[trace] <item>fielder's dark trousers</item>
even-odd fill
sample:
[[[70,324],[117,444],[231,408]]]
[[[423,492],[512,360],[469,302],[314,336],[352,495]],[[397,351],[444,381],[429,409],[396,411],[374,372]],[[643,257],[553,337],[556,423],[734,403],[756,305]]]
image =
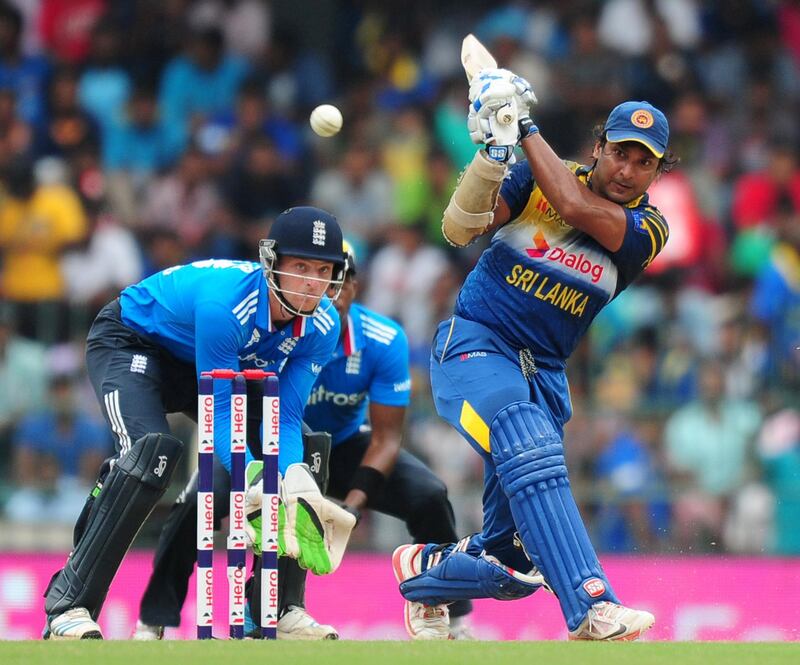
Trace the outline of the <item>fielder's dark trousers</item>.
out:
[[[448,499],[445,485],[424,463],[407,451],[402,450],[395,467],[380,494],[370,499],[369,508],[404,520],[414,543],[455,542],[457,538],[452,507]],[[141,603],[140,618],[145,624],[160,626],[179,626],[180,611],[185,600],[188,584],[196,559],[196,492],[186,491],[183,502],[174,505],[162,531],[155,558],[153,572]],[[358,434],[332,449],[328,495],[344,500],[355,471],[359,466],[370,441],[369,431]],[[215,473],[215,515],[227,515],[228,509],[227,485],[219,484]],[[457,617],[471,612],[471,602],[460,601],[450,606],[451,616]]]

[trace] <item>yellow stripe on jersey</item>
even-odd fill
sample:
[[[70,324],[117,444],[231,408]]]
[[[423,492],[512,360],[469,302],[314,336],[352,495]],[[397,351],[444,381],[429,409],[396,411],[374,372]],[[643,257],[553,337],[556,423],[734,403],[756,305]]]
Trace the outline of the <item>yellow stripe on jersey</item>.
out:
[[[643,217],[641,224],[642,228],[646,230],[650,237],[652,243],[651,252],[647,259],[643,265],[645,268],[650,265],[657,253],[659,248],[653,231],[651,228],[651,222],[647,219]]]
[[[669,228],[665,220],[656,209],[650,209],[648,212],[647,218],[651,221],[654,228],[658,229],[662,237],[662,241],[658,249],[657,253],[663,249],[669,238]]]
[[[796,291],[800,283],[800,259],[794,249],[785,243],[779,243],[772,252],[773,260],[778,271]]]
[[[489,433],[489,428],[485,422],[469,403],[468,401],[464,400],[460,416],[459,423],[464,430],[487,452],[490,452]]]
[[[651,228],[657,232],[658,239],[660,242],[658,249],[659,252],[666,242],[666,238],[663,227],[659,224],[655,216],[651,215],[645,215],[645,219],[650,223]]]
[[[664,245],[669,237],[669,229],[667,224],[663,217],[659,214],[653,211],[652,217],[658,226],[658,227],[662,229],[664,238]]]

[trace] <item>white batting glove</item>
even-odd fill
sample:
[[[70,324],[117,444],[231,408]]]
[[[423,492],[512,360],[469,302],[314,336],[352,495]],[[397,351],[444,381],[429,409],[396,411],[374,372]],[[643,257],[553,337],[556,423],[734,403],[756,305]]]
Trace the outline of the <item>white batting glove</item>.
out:
[[[470,103],[480,102],[477,111],[483,103],[486,96],[495,96],[500,90],[504,93],[516,95],[518,111],[522,114],[526,110],[530,113],[538,101],[530,83],[525,79],[506,69],[497,68],[481,70],[477,76],[471,82],[469,94]],[[512,94],[508,87],[498,87],[500,81],[510,84],[514,89]]]
[[[469,92],[469,108],[468,123],[471,139],[474,143],[490,146],[513,146],[518,140],[514,126],[502,125],[496,121],[497,113],[504,109],[516,116],[516,88],[509,80],[510,71],[497,69],[485,69],[472,79]]]
[[[516,123],[511,125],[501,126],[496,122],[496,112],[492,110],[490,106],[485,106],[483,113],[477,112],[470,104],[467,122],[468,128],[472,142],[478,145],[485,145],[487,156],[494,161],[504,163],[513,162],[513,150],[520,137],[518,128]],[[513,97],[510,103],[515,104]]]
[[[517,120],[520,140],[523,138],[539,131],[531,118],[533,107],[538,101],[532,88],[529,82],[524,78],[511,73],[512,75],[510,82],[517,89],[516,98],[518,116]]]
[[[512,73],[512,77],[509,82],[516,88],[516,93],[517,105],[520,115],[529,115],[532,111],[534,105],[538,103],[537,98],[529,82],[524,78],[516,75]]]
[[[513,149],[522,137],[521,132],[527,135],[532,131],[538,131],[530,118],[530,112],[537,99],[528,81],[505,69],[483,69],[471,82],[469,94],[470,103],[467,123],[471,139],[474,143],[486,145],[487,155],[496,162],[513,162]],[[508,111],[518,118],[512,125],[503,125],[497,121],[498,113],[507,107]]]
[[[471,140],[478,145],[485,145],[488,156],[495,161],[506,163],[512,158],[514,147],[519,139],[518,129],[515,123],[504,125],[497,121],[497,113],[502,110],[516,116],[516,88],[503,76],[496,74],[504,70],[485,70],[473,79],[470,89],[470,101],[467,122]]]

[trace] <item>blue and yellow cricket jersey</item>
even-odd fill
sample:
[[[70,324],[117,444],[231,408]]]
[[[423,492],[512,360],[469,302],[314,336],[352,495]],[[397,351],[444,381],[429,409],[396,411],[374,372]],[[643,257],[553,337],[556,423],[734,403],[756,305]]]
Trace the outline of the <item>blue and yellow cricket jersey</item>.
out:
[[[625,206],[627,227],[622,246],[615,252],[609,251],[587,234],[569,226],[551,206],[534,180],[528,163],[523,161],[513,165],[499,192],[511,210],[511,221],[496,232],[491,244],[467,278],[458,296],[455,311],[456,315],[482,324],[497,332],[512,347],[530,349],[539,365],[556,369],[561,368],[598,312],[632,282],[652,261],[666,243],[669,233],[666,221],[657,209],[649,204],[647,193]],[[591,168],[565,161],[566,166],[587,186],[591,177]]]

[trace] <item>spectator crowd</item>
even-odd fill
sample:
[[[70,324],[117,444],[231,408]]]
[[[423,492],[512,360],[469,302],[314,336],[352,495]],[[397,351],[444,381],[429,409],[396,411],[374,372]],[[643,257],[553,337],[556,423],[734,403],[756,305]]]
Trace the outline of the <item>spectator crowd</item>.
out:
[[[335,213],[358,256],[364,304],[402,323],[410,339],[415,391],[405,444],[428,460],[448,485],[462,533],[479,528],[482,469],[478,459],[433,410],[427,373],[429,341],[437,322],[449,315],[460,283],[486,243],[455,252],[440,238],[440,219],[459,172],[475,153],[465,126],[467,84],[458,58],[462,36],[473,31],[505,66],[530,80],[539,99],[533,118],[560,156],[589,164],[593,129],[623,99],[644,99],[664,109],[671,123],[671,146],[681,163],[651,188],[651,198],[669,221],[672,239],[646,275],[603,311],[568,367],[575,415],[565,434],[572,483],[600,550],[615,552],[736,552],[800,554],[800,221],[800,0],[595,0],[486,3],[443,0],[432,15],[429,3],[337,0],[0,0],[0,519],[6,524],[72,523],[101,461],[113,448],[81,369],[85,335],[97,310],[127,285],[166,267],[208,257],[256,260],[257,245],[277,213],[294,204],[314,204]],[[370,516],[357,533],[357,546],[383,549],[398,543],[401,526]],[[344,112],[344,130],[326,140],[311,133],[307,114],[319,103],[334,103]]]

